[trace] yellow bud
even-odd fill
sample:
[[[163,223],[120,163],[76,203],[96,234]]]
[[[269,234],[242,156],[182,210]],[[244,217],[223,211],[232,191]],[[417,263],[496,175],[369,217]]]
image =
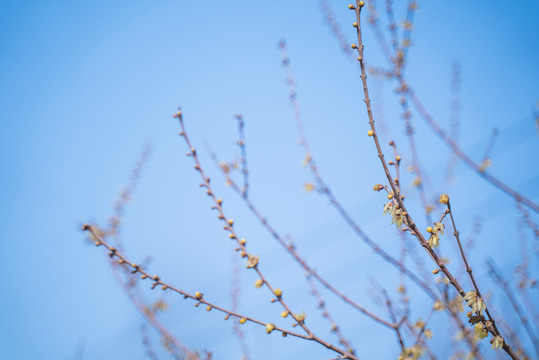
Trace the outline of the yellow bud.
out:
[[[430,227],[427,227],[426,231],[430,233],[434,232],[433,231],[433,228],[429,226]]]
[[[435,269],[431,272],[436,275],[437,274],[442,270],[439,269]]]
[[[206,309],[208,312],[212,310],[212,306],[210,305],[208,305]]]
[[[228,223],[231,227],[234,223],[234,220],[233,219],[229,219],[228,222]]]
[[[364,1],[360,1],[359,4],[360,7],[363,7],[365,5]]]
[[[448,204],[449,202],[449,198],[447,194],[444,194],[440,196],[439,202],[443,204]]]
[[[274,325],[270,323],[266,324],[266,331],[268,334],[272,332],[274,329]]]
[[[280,288],[276,288],[274,291],[275,296],[279,297],[279,299],[282,295],[282,290]]]
[[[353,4],[349,4],[348,7],[350,10],[355,10],[355,6]]]
[[[196,292],[195,294],[195,298],[197,299],[201,299],[203,296],[203,294],[199,292]]]
[[[240,241],[241,244],[244,245],[246,244],[246,239],[244,238],[243,237]]]
[[[281,317],[286,318],[288,316],[289,312],[288,311],[284,311],[281,313]]]
[[[397,155],[396,158],[397,161],[400,161],[401,160],[401,156]]]
[[[239,321],[240,324],[243,324],[247,321],[246,318],[241,318]]]
[[[352,50],[353,49],[357,49],[358,48],[356,44],[354,43],[352,44],[351,45]]]
[[[392,194],[388,194],[387,197],[390,201],[393,197],[393,195]]]
[[[353,27],[357,27],[358,26],[357,22],[354,22],[353,25]]]
[[[374,135],[374,131],[373,130],[369,130],[368,132],[368,136],[373,136]]]
[[[256,288],[260,288],[263,284],[263,280],[259,279],[257,279],[254,284],[254,285]]]

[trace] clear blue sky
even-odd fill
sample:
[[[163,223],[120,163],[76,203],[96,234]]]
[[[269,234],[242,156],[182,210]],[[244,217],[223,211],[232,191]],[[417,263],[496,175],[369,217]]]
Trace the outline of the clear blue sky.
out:
[[[384,178],[373,146],[366,134],[368,129],[357,66],[344,55],[325,24],[317,1],[90,1],[0,1],[0,183],[2,188],[0,266],[3,280],[0,301],[0,357],[7,359],[71,359],[80,345],[84,347],[83,359],[145,359],[139,327],[143,321],[112,277],[104,250],[89,246],[79,226],[88,221],[106,222],[121,184],[126,183],[145,143],[150,142],[153,151],[124,219],[121,235],[130,258],[137,263],[152,255],[151,270],[188,292],[203,291],[208,299],[229,308],[234,266],[242,267],[203,193],[171,114],[182,105],[189,134],[200,151],[201,158],[240,233],[250,241],[254,253],[260,253],[269,279],[284,290],[294,308],[308,312],[308,320],[326,339],[334,340],[318,313],[299,269],[250,215],[238,197],[224,185],[205,148],[206,143],[228,161],[237,154],[235,113],[245,114],[253,200],[282,234],[290,234],[303,254],[318,270],[375,312],[388,316],[370,295],[372,277],[393,292],[399,281],[396,273],[361,244],[322,196],[301,190],[311,176],[301,165],[302,156],[276,42],[286,37],[306,129],[323,176],[367,233],[397,255],[399,242],[387,218],[382,217],[383,196],[370,189]],[[459,61],[462,68],[461,145],[479,161],[494,127],[501,132],[492,152],[492,173],[539,203],[538,133],[532,113],[539,99],[539,2],[424,1],[417,12],[407,74],[411,84],[434,116],[447,128],[450,115],[451,63]],[[422,161],[431,178],[430,195],[450,192],[464,236],[469,237],[477,215],[484,221],[470,258],[487,289],[494,288],[481,263],[490,255],[510,275],[519,255],[515,203],[459,163],[453,184],[442,181],[449,152],[418,118],[414,116]],[[162,320],[190,349],[210,349],[217,359],[240,359],[241,350],[228,322],[170,294],[164,295],[172,307]],[[328,295],[326,299],[362,358],[396,358],[399,353],[391,333],[345,307]],[[317,344],[266,334],[261,327],[244,325],[251,354],[256,359],[325,359],[334,355]],[[395,84],[369,78],[374,109],[386,142],[394,138],[401,147],[405,165],[411,162],[393,90]],[[269,293],[253,288],[254,273],[241,270],[240,310],[264,321],[273,321],[281,311],[269,303]],[[347,38],[352,42],[354,14],[347,9],[347,2],[330,2]],[[368,64],[386,65],[368,27],[364,39]],[[448,354],[452,346],[442,337],[447,328],[441,316],[433,340],[442,354]],[[404,175],[412,203],[418,195],[410,186],[413,177]],[[418,313],[430,304],[421,295],[417,295]],[[162,352],[157,337],[151,332],[155,348]],[[500,311],[508,303],[496,298]],[[403,9],[397,8],[395,16],[402,19]]]

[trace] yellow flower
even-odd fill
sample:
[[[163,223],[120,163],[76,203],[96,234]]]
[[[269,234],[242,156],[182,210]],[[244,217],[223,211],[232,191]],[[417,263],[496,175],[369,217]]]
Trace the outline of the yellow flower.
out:
[[[491,166],[492,162],[491,159],[487,158],[480,164],[479,169],[480,172],[485,172],[487,168]]]
[[[310,154],[306,154],[302,162],[303,167],[304,166],[308,165],[311,161],[312,160],[312,156]]]
[[[267,325],[266,323],[266,331],[268,334],[272,332],[274,329],[274,325],[272,323],[268,323]]]
[[[474,329],[476,336],[479,340],[481,340],[488,336],[488,331],[484,328],[483,324],[479,322],[480,323],[475,324]]]
[[[464,299],[467,303],[467,305],[471,307],[473,312],[477,313],[481,316],[481,313],[486,307],[482,298],[478,296],[476,292],[472,290],[465,295]]]
[[[503,347],[504,341],[504,339],[500,336],[499,335],[491,339],[492,348],[496,350],[497,350],[502,347]]]
[[[256,267],[259,261],[260,255],[254,256],[250,254],[249,253],[247,263],[246,268],[252,268]]]
[[[305,312],[300,313],[302,314],[293,314],[294,319],[299,322],[301,323],[305,321],[306,316]]]
[[[436,247],[436,249],[439,245],[439,236],[435,234],[433,234],[429,239],[429,246],[432,248]]]
[[[313,191],[315,189],[315,185],[311,183],[308,183],[304,184],[304,191],[309,192]]]
[[[435,311],[440,311],[444,310],[445,306],[444,305],[440,300],[436,300],[434,303],[433,308]]]

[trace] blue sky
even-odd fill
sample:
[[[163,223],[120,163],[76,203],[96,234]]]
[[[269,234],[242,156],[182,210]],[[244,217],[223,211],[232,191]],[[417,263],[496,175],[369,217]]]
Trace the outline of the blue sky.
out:
[[[0,354],[9,359],[71,359],[80,345],[84,347],[83,359],[145,358],[139,328],[143,321],[113,278],[103,249],[89,246],[79,226],[88,221],[106,222],[121,184],[125,184],[146,142],[153,150],[124,218],[121,235],[130,258],[137,262],[151,255],[151,269],[187,292],[203,291],[207,298],[229,308],[234,267],[244,268],[210,209],[211,204],[202,190],[171,114],[181,105],[189,135],[238,229],[261,256],[269,278],[285,291],[294,307],[307,312],[312,325],[331,340],[327,324],[320,320],[300,270],[258,224],[236,195],[224,183],[208,154],[206,144],[227,161],[237,156],[235,113],[244,113],[253,200],[281,233],[291,235],[303,255],[322,273],[378,313],[386,312],[372,297],[372,277],[392,291],[399,283],[395,272],[358,241],[324,197],[301,189],[312,178],[304,167],[277,42],[284,37],[287,41],[307,135],[323,176],[346,207],[370,236],[397,255],[399,242],[387,218],[382,217],[383,195],[372,192],[372,185],[383,181],[383,173],[369,137],[357,66],[343,54],[325,23],[317,1],[230,2],[128,1],[0,1],[0,117],[4,128],[0,133],[0,179],[2,186],[0,268],[4,276],[1,308]],[[479,162],[494,127],[500,132],[492,153],[493,174],[539,203],[538,133],[532,113],[539,99],[538,2],[509,2],[420,1],[406,75],[418,95],[446,130],[451,113],[451,65],[457,60],[462,66],[461,146]],[[490,256],[510,275],[518,260],[518,217],[513,201],[458,163],[452,184],[445,184],[443,176],[449,152],[416,115],[415,121],[421,160],[430,177],[430,198],[449,192],[465,237],[470,236],[477,215],[484,223],[470,256],[485,288],[497,290],[484,272],[483,261]],[[181,341],[193,349],[209,349],[217,359],[240,359],[241,350],[228,322],[165,293],[172,309],[162,319]],[[327,295],[327,300],[362,358],[397,358],[398,351],[392,335]],[[267,334],[259,327],[244,325],[251,354],[256,359],[328,358],[333,355],[316,344]],[[393,89],[395,84],[370,78],[375,115],[386,143],[393,138],[402,150],[404,165],[409,164],[409,152]],[[240,310],[266,322],[281,312],[269,303],[269,294],[253,288],[254,274],[241,271]],[[330,4],[347,38],[353,43],[353,15],[344,3],[334,1]],[[387,65],[368,26],[364,38],[367,63]],[[452,349],[441,334],[448,329],[441,315],[434,326],[436,348],[444,355]],[[412,175],[403,174],[411,203],[417,202],[417,192],[411,187]],[[537,261],[537,246],[527,232],[532,260]],[[417,295],[417,314],[429,301]],[[495,296],[498,309],[507,308],[507,302]],[[401,20],[404,9],[397,6],[396,17]],[[151,332],[155,347],[160,350],[159,339]]]

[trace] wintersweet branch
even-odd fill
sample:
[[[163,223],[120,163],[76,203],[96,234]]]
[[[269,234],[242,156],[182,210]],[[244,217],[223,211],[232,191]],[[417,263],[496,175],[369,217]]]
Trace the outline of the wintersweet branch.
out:
[[[223,229],[229,233],[229,238],[237,243],[236,251],[241,251],[241,258],[247,258],[247,268],[252,269],[258,274],[260,286],[265,285],[275,298],[271,301],[280,303],[285,310],[283,313],[284,317],[291,316],[300,327],[308,334],[304,337],[319,343],[349,359],[359,359],[353,355],[316,336],[305,324],[305,314],[299,314],[293,313],[283,298],[281,289],[272,287],[261,271],[259,265],[259,256],[248,254],[246,246],[246,240],[237,236],[233,226],[234,220],[226,216],[222,207],[223,201],[215,195],[210,184],[210,178],[206,176],[199,160],[196,150],[191,143],[185,129],[182,112],[180,110],[173,116],[178,119],[181,129],[180,133],[189,149],[187,156],[192,157],[195,163],[194,167],[201,177],[203,182],[200,186],[206,188],[206,193],[212,200],[214,204],[211,209],[218,211],[218,219],[225,223]]]
[[[309,334],[305,335],[286,330],[271,323],[265,323],[254,318],[237,313],[219,306],[206,300],[201,292],[196,292],[194,295],[184,291],[166,282],[157,275],[152,275],[145,270],[139,265],[129,260],[115,248],[108,244],[95,229],[92,225],[84,224],[82,228],[85,231],[89,231],[95,240],[95,246],[104,246],[109,252],[109,257],[117,259],[118,264],[131,268],[132,274],[141,273],[140,280],[152,280],[152,290],[159,286],[164,291],[169,290],[183,296],[184,299],[190,299],[196,302],[194,306],[199,307],[201,304],[206,305],[206,311],[216,310],[225,314],[225,321],[232,317],[238,319],[241,324],[249,322],[265,327],[267,332],[277,331],[282,333],[285,338],[288,335],[312,341],[318,342],[330,349],[344,355],[346,359],[358,360],[358,358],[347,353],[316,337]],[[267,330],[271,328],[271,331]]]
[[[430,246],[417,227],[408,211],[407,211],[400,193],[394,182],[384,157],[376,131],[375,123],[371,107],[371,103],[367,84],[364,57],[364,46],[362,42],[361,27],[361,10],[365,2],[356,0],[356,7],[354,7],[356,18],[356,29],[358,44],[352,44],[352,49],[357,49],[361,72],[361,76],[363,87],[364,99],[371,129],[368,134],[373,138],[381,164],[384,170],[387,179],[403,214],[406,224],[431,258],[444,274],[452,285],[462,297],[466,299],[467,294],[458,282]],[[510,346],[503,342],[503,349],[514,359],[519,359]],[[497,340],[500,335],[494,323],[490,330]]]

